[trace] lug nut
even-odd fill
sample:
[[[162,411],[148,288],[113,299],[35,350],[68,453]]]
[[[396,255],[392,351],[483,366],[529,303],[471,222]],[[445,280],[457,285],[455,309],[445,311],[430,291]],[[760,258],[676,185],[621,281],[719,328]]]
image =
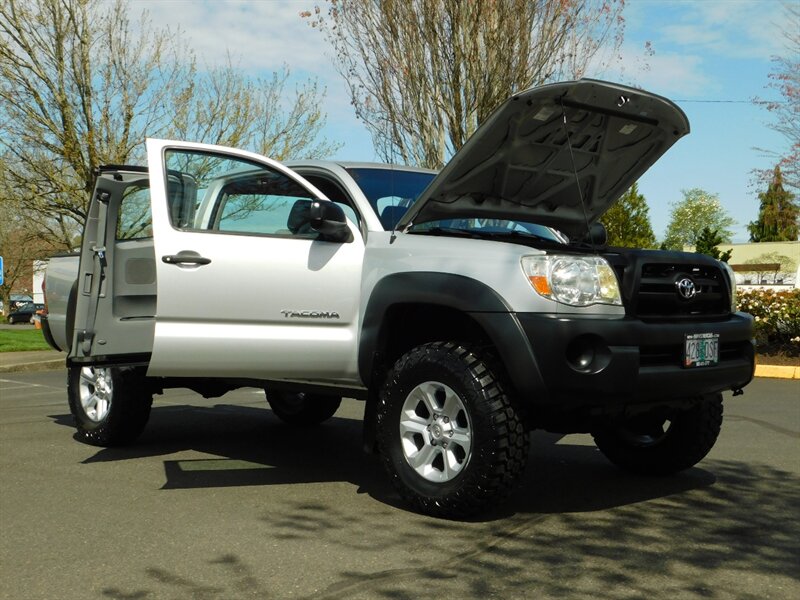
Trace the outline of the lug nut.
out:
[[[443,417],[443,422],[445,423],[449,423],[449,418],[446,416]]]

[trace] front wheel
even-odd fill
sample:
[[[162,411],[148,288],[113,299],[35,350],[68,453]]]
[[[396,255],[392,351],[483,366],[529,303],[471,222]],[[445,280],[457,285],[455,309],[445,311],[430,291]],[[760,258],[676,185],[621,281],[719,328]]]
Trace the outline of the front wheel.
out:
[[[706,456],[714,445],[721,430],[723,410],[721,393],[700,398],[690,409],[667,414],[642,415],[619,423],[608,424],[592,433],[596,446],[612,463],[627,471],[644,475],[667,475],[691,468]]]
[[[152,402],[152,392],[147,386],[144,378],[139,370],[126,367],[73,366],[68,369],[68,400],[77,430],[77,438],[87,444],[106,447],[130,444],[141,434],[149,418]]]
[[[436,342],[417,347],[399,359],[391,370],[381,391],[376,415],[378,443],[384,466],[401,496],[420,512],[446,518],[464,517],[487,508],[510,492],[523,470],[527,459],[527,437],[521,420],[502,384],[499,373],[490,367],[490,362],[476,351],[456,343]]]

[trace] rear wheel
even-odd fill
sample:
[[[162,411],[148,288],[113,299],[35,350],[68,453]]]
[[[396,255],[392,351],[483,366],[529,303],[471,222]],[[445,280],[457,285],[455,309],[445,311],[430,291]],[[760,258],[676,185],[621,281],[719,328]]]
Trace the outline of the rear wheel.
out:
[[[593,437],[598,448],[610,461],[624,470],[643,475],[667,475],[687,469],[695,465],[706,456],[714,445],[721,430],[723,410],[721,394],[713,394],[700,399],[689,409],[665,415],[644,415],[618,423],[610,424],[594,432]]]
[[[114,446],[130,444],[140,435],[149,418],[152,402],[152,393],[148,388],[140,370],[127,367],[115,367],[73,366],[68,369],[68,396],[70,408],[75,421],[78,439],[88,444],[100,446]]]
[[[331,418],[337,411],[341,403],[341,397],[300,392],[291,392],[268,390],[266,392],[267,400],[274,414],[286,423],[295,426],[312,426],[317,425]]]
[[[500,374],[489,367],[490,362],[476,351],[455,343],[435,342],[418,347],[403,356],[393,367],[380,394],[376,417],[378,442],[384,466],[401,495],[420,512],[447,518],[463,517],[487,508],[501,499],[510,491],[524,469],[527,457],[527,437],[520,419],[500,380]]]

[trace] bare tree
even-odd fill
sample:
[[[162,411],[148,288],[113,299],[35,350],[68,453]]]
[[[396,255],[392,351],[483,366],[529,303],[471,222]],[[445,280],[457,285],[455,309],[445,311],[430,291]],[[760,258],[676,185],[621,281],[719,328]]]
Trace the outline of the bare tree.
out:
[[[45,239],[45,231],[40,228],[37,222],[24,219],[20,196],[7,194],[8,187],[2,183],[9,173],[9,165],[7,156],[0,153],[0,254],[3,258],[3,282],[0,286],[0,297],[3,307],[3,314],[7,315],[10,309],[10,297],[13,292],[29,292],[32,284],[33,261],[48,255],[53,249]]]
[[[12,190],[27,189],[29,193],[23,206],[33,212],[55,218],[64,217],[82,224],[95,168],[104,162],[123,163],[137,157],[136,152],[147,131],[158,131],[168,117],[168,90],[193,75],[194,62],[177,60],[181,48],[169,33],[153,31],[145,20],[139,35],[134,34],[126,15],[126,6],[120,0],[106,6],[95,0],[36,0],[32,2],[5,0],[0,6],[0,74],[2,78],[0,116],[4,123],[4,135],[0,143],[12,157],[14,164],[9,183]],[[72,240],[60,240],[68,247]]]
[[[19,205],[46,228],[63,248],[70,248],[84,220],[94,171],[99,165],[142,162],[144,138],[181,134],[192,140],[245,146],[257,151],[318,155],[334,148],[325,142],[314,144],[325,121],[318,108],[324,95],[313,81],[297,90],[289,111],[280,111],[288,69],[269,81],[252,82],[231,66],[202,73],[179,32],[153,28],[145,12],[137,22],[131,22],[126,0],[3,0],[0,4],[0,151],[8,152],[11,167],[4,194],[26,199]]]
[[[327,13],[320,8],[300,13],[324,33],[335,50],[337,67],[347,82],[354,110],[370,131],[376,151],[384,158],[435,168],[443,166],[449,156],[462,145],[499,103],[516,91],[554,79],[582,76],[590,63],[602,63],[602,49],[617,50],[621,44],[624,25],[621,15],[625,0],[490,0],[472,3],[459,0],[419,0],[371,2],[360,0],[329,0]]]
[[[34,260],[45,258],[52,250],[38,235],[29,222],[16,216],[6,221],[11,205],[5,204],[0,207],[0,217],[3,221],[0,225],[0,254],[3,258],[3,269],[4,273],[3,282],[0,286],[0,298],[3,308],[3,315],[7,316],[10,310],[10,300],[12,293],[31,293]]]
[[[277,160],[284,160],[291,157],[319,158],[329,155],[338,149],[340,145],[317,139],[326,119],[320,108],[325,92],[314,79],[297,86],[291,96],[287,93],[286,85],[291,73],[286,65],[267,79],[254,79],[246,76],[234,66],[229,56],[225,66],[209,69],[202,78],[198,78],[181,87],[173,97],[174,113],[168,128],[168,135],[177,139],[194,140],[230,146],[248,148]]]
[[[800,192],[800,7],[787,1],[784,5],[784,17],[781,32],[785,40],[785,55],[773,57],[773,70],[769,76],[770,81],[767,87],[780,93],[781,100],[768,101],[756,98],[756,103],[763,105],[773,114],[775,119],[770,127],[784,137],[788,143],[788,148],[784,153],[772,152],[767,153],[777,159],[786,185]],[[762,182],[768,184],[773,176],[773,169],[767,169],[756,173]]]

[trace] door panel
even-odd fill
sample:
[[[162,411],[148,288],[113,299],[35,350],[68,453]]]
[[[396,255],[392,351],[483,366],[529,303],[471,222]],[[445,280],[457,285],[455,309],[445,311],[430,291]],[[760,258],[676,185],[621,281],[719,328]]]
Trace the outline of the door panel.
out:
[[[84,233],[75,310],[75,324],[70,358],[81,363],[126,363],[146,360],[152,348],[156,299],[155,256],[151,229],[149,181],[146,171],[124,167],[119,170],[105,169],[98,177]]]
[[[149,371],[150,375],[236,377],[271,379],[304,379],[348,383],[357,382],[356,341],[361,270],[365,245],[356,227],[351,223],[355,241],[343,244],[321,241],[308,224],[299,219],[303,203],[322,196],[312,185],[278,163],[247,152],[205,145],[148,140],[148,156],[152,185],[152,206],[158,288],[154,347]]]

